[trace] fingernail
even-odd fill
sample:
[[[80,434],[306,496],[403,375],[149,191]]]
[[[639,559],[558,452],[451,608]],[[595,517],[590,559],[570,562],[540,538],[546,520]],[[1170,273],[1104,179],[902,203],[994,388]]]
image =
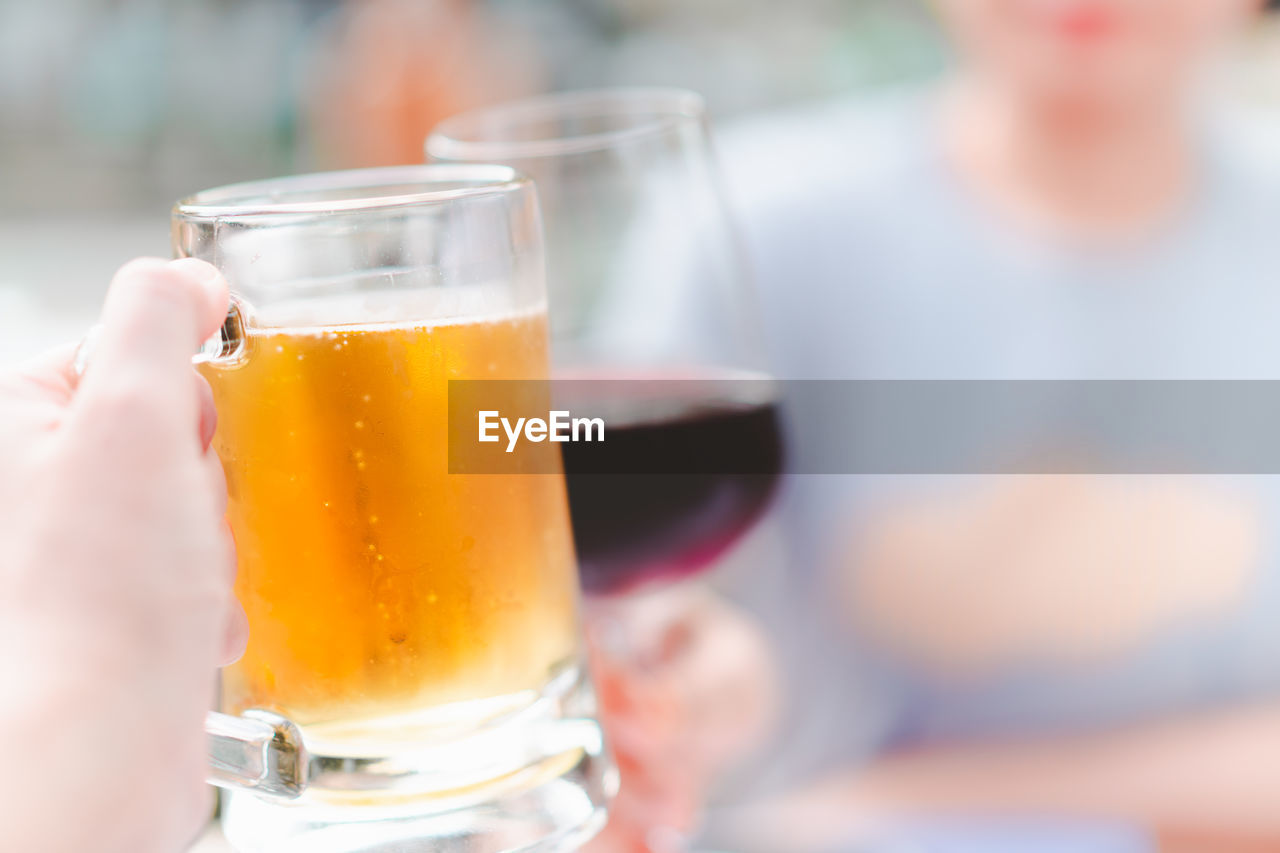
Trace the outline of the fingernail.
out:
[[[188,257],[168,262],[170,268],[197,281],[207,289],[211,289],[214,285],[220,283],[221,275],[219,270],[208,262],[196,258]]]

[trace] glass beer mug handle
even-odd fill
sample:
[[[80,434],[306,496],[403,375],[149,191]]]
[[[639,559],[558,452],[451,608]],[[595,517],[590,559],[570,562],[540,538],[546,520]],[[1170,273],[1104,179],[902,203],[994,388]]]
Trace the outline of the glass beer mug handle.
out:
[[[309,760],[296,724],[283,717],[263,710],[247,710],[240,717],[210,711],[206,717],[205,730],[209,740],[209,763],[206,781],[220,787],[245,790],[286,798],[295,798],[306,788]]]
[[[245,346],[247,313],[244,303],[233,294],[229,302],[227,315],[220,329],[204,343],[193,359],[193,363],[234,360],[242,354]]]
[[[230,299],[227,316],[218,332],[205,341],[193,357],[193,364],[233,361],[243,353],[246,340],[246,322],[247,312],[242,301],[233,295]],[[101,325],[94,325],[81,341],[74,355],[73,368],[77,377],[83,375],[93,355],[101,329]]]

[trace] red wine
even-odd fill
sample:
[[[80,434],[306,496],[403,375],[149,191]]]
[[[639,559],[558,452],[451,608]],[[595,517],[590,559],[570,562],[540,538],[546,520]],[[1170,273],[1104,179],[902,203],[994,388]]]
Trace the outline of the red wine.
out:
[[[679,392],[664,400],[636,399],[636,418],[609,417],[605,442],[593,444],[572,442],[562,445],[574,534],[584,589],[590,593],[619,592],[649,580],[678,578],[708,567],[755,524],[768,506],[782,469],[782,445],[775,404],[753,400],[682,401]],[[660,420],[644,420],[643,412],[660,413]],[[610,401],[616,412],[619,400]]]

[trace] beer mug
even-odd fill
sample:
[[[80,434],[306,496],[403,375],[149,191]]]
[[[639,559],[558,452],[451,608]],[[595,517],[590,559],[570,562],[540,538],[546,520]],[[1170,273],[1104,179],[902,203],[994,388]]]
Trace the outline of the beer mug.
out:
[[[319,174],[235,185],[199,193],[176,204],[172,222],[175,255],[205,259],[221,269],[233,291],[233,306],[220,335],[196,358],[212,389],[219,418],[214,444],[225,469],[238,561],[236,591],[250,622],[247,652],[222,677],[222,711],[209,716],[211,783],[227,788],[222,825],[231,844],[242,851],[570,850],[600,827],[616,777],[602,740],[580,640],[577,578],[563,474],[449,474],[447,440],[447,383],[460,379],[545,379],[549,368],[540,219],[533,185],[508,167],[428,165]]]

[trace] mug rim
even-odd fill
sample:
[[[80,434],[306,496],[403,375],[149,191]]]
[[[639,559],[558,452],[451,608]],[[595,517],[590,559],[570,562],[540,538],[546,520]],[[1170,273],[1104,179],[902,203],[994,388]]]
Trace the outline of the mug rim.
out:
[[[706,114],[705,98],[692,90],[670,87],[620,87],[565,91],[536,96],[463,112],[445,119],[433,128],[423,144],[428,157],[447,161],[500,162],[596,152],[627,142],[668,133],[690,123],[702,123]],[[481,134],[467,134],[462,130],[498,117],[519,123],[558,117],[583,115],[636,119],[633,125],[607,130],[561,136],[544,135],[540,138],[504,140],[485,139]]]
[[[475,164],[417,164],[316,172],[228,184],[199,191],[178,200],[171,210],[173,218],[188,221],[249,218],[261,216],[347,213],[453,202],[462,199],[518,192],[531,188],[532,182],[513,168],[501,165]],[[300,193],[359,190],[369,189],[368,195],[303,201],[287,201],[288,196]],[[414,185],[422,186],[418,191],[377,193],[378,188],[401,188]],[[454,184],[471,182],[475,185],[430,189],[433,184]]]

